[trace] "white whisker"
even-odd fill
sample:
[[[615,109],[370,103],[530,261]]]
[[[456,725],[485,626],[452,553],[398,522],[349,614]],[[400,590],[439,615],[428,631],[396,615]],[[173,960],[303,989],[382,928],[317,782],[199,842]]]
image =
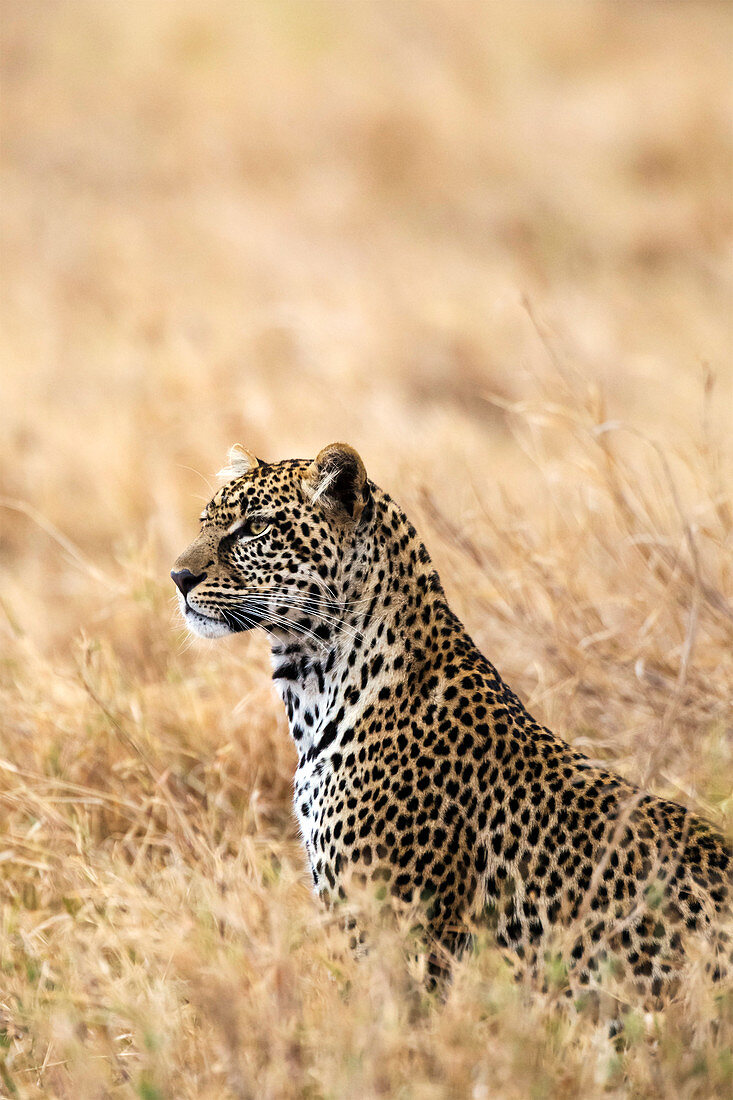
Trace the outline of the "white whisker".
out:
[[[284,607],[290,606],[293,610],[322,621],[332,626],[338,631],[347,634],[352,637],[362,637],[362,632],[341,618],[326,613],[313,604],[293,602],[289,597],[280,596],[273,599],[274,603]],[[269,618],[277,618],[282,622],[297,626],[302,629],[302,624],[297,624],[265,606],[262,607],[263,595],[253,595],[247,598],[239,597],[230,598],[233,603],[245,607],[250,606],[253,600],[260,601],[259,608]]]

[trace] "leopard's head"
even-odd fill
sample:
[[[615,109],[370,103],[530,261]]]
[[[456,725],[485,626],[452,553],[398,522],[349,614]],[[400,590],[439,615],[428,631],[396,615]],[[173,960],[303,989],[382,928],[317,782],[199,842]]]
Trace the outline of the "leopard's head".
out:
[[[213,638],[262,626],[279,638],[291,634],[319,637],[328,636],[328,625],[358,583],[359,566],[354,564],[354,551],[371,509],[371,490],[362,460],[353,448],[337,442],[323,449],[314,460],[287,460],[272,464],[261,461],[239,446],[231,449],[228,466],[222,473],[227,480],[202,512],[200,533],[177,560],[171,575],[178,589],[179,606],[189,628],[200,636]]]

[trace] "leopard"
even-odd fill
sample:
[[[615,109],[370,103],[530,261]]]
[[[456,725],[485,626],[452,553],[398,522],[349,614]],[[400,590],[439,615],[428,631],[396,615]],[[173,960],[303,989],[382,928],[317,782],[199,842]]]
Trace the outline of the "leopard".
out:
[[[683,805],[645,792],[620,774],[605,769],[537,722],[473,641],[451,607],[425,544],[400,506],[368,477],[363,460],[351,445],[333,442],[311,459],[262,460],[238,444],[232,448],[221,486],[200,515],[201,530],[171,570],[182,617],[192,633],[211,639],[261,628],[270,641],[273,681],[283,702],[298,759],[293,782],[294,810],[316,892],[329,906],[344,903],[358,883],[418,909],[425,936],[436,950],[454,959],[486,928],[501,951],[525,965],[547,957],[547,944],[562,942],[568,989],[591,985],[609,970],[642,1002],[656,1007],[680,992],[682,965],[692,936],[713,942],[712,978],[729,974],[733,852],[722,832]]]

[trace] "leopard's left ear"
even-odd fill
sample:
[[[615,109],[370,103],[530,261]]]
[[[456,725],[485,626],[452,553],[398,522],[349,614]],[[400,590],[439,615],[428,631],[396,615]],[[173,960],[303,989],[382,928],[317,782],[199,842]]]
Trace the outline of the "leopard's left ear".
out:
[[[261,460],[241,444],[237,443],[230,447],[225,466],[217,473],[216,477],[226,482],[241,477],[262,465]]]
[[[366,501],[368,492],[366,471],[362,460],[356,450],[346,443],[333,443],[322,449],[306,471],[304,484],[313,502],[320,501],[329,509],[343,514],[354,523],[358,523]]]

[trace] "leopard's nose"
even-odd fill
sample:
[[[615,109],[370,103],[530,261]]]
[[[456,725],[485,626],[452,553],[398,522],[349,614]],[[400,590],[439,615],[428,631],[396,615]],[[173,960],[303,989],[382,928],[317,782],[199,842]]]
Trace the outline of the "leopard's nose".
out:
[[[207,574],[206,572],[196,575],[186,568],[178,571],[175,570],[171,571],[171,576],[174,582],[185,598],[194,587],[206,578]]]

